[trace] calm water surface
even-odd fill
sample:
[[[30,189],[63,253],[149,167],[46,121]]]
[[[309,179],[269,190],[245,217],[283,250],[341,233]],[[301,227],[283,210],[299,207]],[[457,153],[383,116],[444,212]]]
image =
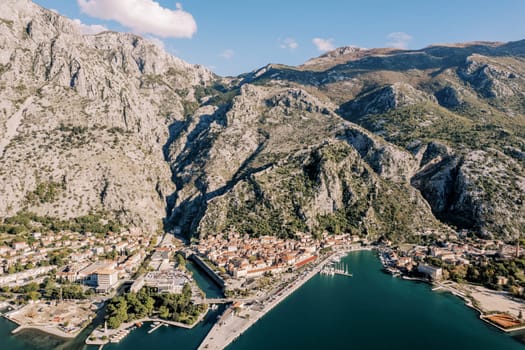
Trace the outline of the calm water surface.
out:
[[[226,350],[289,349],[313,350],[326,349],[426,349],[525,350],[525,345],[479,320],[477,313],[464,305],[460,299],[449,294],[434,292],[425,284],[401,280],[382,273],[380,264],[374,252],[356,252],[343,259],[350,266],[354,276],[350,278],[340,276],[330,277],[317,275],[268,314]],[[163,327],[148,336],[149,324],[133,332],[119,344],[113,344],[103,348],[110,350],[168,349],[187,350],[195,349],[212,326],[219,312],[215,312],[208,315],[203,322],[191,330]],[[64,343],[34,332],[24,332],[13,337],[8,333],[14,326],[6,320],[0,320],[0,349],[12,350],[33,349],[82,349],[81,341]],[[222,295],[213,283],[199,273],[194,273],[196,280],[210,298]],[[190,270],[196,271],[196,267],[189,265]]]
[[[354,277],[336,276],[332,277],[317,275],[249,330],[227,349],[232,350],[248,349],[252,350],[263,349],[379,349],[430,349],[525,350],[525,346],[509,336],[487,325],[479,319],[475,311],[465,306],[460,299],[449,294],[432,292],[429,285],[395,278],[381,272],[381,266],[374,252],[355,252],[343,259],[351,268]]]

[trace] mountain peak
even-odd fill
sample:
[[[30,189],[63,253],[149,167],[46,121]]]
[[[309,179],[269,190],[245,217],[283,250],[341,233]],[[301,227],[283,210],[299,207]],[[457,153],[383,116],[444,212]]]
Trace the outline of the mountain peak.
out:
[[[389,48],[378,48],[370,49],[353,46],[342,46],[317,57],[311,59],[307,61],[302,65],[300,67],[308,69],[314,68],[316,70],[321,68],[324,69],[330,66],[334,66],[334,65],[347,62],[361,59],[365,57],[372,56],[386,55],[391,53],[403,51],[402,50]]]

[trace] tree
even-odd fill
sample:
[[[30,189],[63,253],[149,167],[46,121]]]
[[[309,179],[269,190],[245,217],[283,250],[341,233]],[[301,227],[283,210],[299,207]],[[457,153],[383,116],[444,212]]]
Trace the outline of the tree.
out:
[[[168,319],[170,315],[169,309],[165,306],[163,305],[159,307],[159,317],[164,319]]]
[[[50,299],[54,299],[58,296],[57,289],[55,281],[50,278],[46,278],[44,282],[44,297]]]
[[[472,265],[469,265],[467,270],[466,279],[471,282],[478,282],[480,278],[480,274],[477,268]]]
[[[39,285],[37,283],[33,282],[31,282],[23,287],[23,290],[25,293],[36,292],[39,290]]]
[[[121,327],[120,326],[122,322],[115,316],[110,316],[107,321],[107,324],[109,328],[115,329],[119,327]]]
[[[156,246],[158,241],[157,236],[153,236],[150,242],[150,246]]]
[[[35,291],[31,291],[27,293],[28,299],[35,301],[41,298],[41,294],[39,292]]]
[[[108,252],[105,257],[110,260],[115,260],[117,258],[118,254],[116,250],[112,250]]]
[[[186,266],[186,260],[182,254],[178,253],[175,254],[175,259],[179,268],[179,269],[184,270]]]
[[[119,296],[121,297],[114,297],[108,305],[108,312],[109,316],[108,321],[108,326],[111,328],[118,328],[122,322],[126,322],[128,319],[128,305],[125,297]]]

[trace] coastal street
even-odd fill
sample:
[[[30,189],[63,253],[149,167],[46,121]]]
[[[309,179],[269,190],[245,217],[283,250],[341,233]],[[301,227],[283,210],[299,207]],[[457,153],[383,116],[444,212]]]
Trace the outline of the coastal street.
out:
[[[237,313],[231,308],[227,309],[222,316],[210,331],[199,347],[199,350],[209,349],[214,350],[223,349],[241,335],[267,313],[319,272],[325,265],[331,261],[333,257],[337,256],[341,252],[336,252],[326,258],[316,266],[305,271],[294,281],[289,284],[283,289],[279,289],[271,293],[265,298],[259,302],[247,306]],[[372,248],[361,248],[356,250],[369,250]]]

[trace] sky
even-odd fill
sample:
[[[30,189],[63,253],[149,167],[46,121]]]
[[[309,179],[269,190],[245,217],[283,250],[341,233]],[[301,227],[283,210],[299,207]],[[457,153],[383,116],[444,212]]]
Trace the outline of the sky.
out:
[[[389,47],[416,49],[439,43],[453,43],[471,41],[512,41],[525,39],[525,0],[519,0],[260,0],[121,0],[33,0],[38,4],[75,20],[84,33],[95,33],[106,29],[135,33],[151,39],[161,45],[170,53],[191,63],[203,65],[222,76],[243,74],[271,63],[298,65],[329,50],[343,46],[356,46],[364,48]]]

